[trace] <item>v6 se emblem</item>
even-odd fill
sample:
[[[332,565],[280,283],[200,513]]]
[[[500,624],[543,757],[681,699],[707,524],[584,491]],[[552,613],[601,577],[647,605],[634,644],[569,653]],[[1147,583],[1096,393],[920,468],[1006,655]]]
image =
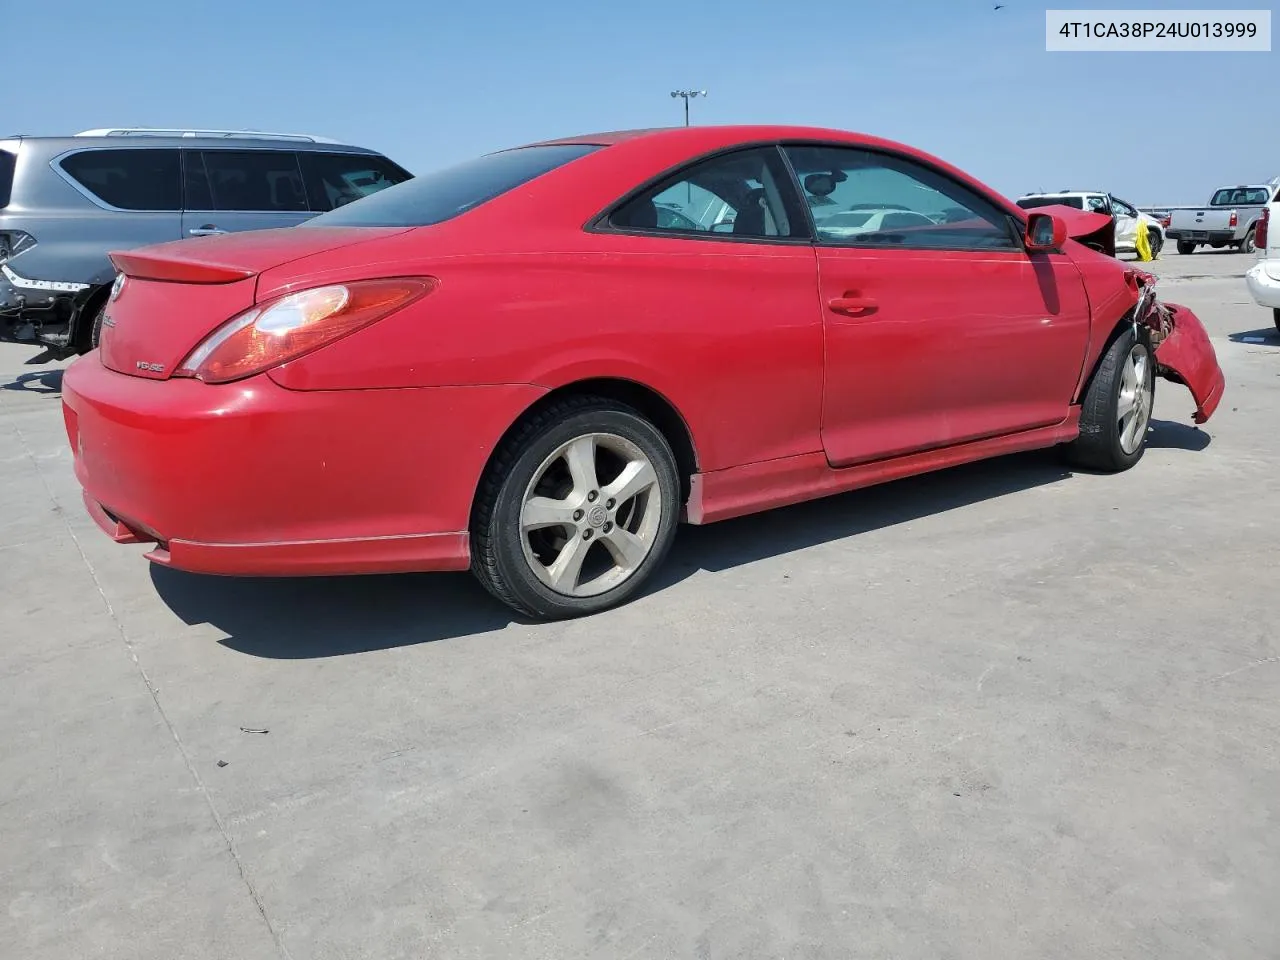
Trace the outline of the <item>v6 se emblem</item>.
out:
[[[136,366],[137,369],[149,372],[160,373],[164,372],[165,366],[162,364],[143,361],[137,361]]]

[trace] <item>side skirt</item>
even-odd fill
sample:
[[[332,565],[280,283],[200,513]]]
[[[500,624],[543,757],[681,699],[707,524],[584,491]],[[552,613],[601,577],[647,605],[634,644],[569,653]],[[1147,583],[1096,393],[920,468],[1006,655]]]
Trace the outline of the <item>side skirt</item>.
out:
[[[759,462],[693,476],[683,521],[695,525],[702,525],[857,489],[988,458],[1052,446],[1076,439],[1081,408],[1073,406],[1067,420],[1052,426],[912,454],[841,469],[831,467],[821,451],[775,460]]]

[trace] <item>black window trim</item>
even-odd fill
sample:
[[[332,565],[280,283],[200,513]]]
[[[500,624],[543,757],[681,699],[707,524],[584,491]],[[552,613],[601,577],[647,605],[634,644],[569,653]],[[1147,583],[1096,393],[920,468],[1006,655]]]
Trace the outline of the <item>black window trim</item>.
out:
[[[975,190],[926,160],[908,153],[877,146],[826,139],[789,138],[743,141],[728,147],[718,147],[670,165],[613,201],[583,225],[583,231],[592,234],[772,245],[805,245],[823,249],[892,250],[909,250],[915,252],[960,252],[984,254],[1026,254],[1025,233],[1028,212],[1015,205],[1016,214],[1006,209],[1000,199]],[[824,147],[861,150],[865,153],[879,154],[919,166],[967,191],[975,194],[1003,216],[1012,244],[1009,248],[980,249],[967,246],[933,246],[927,247],[837,243],[819,239],[813,217],[797,174],[786,153],[787,146]],[[774,147],[790,177],[790,198],[802,214],[809,237],[751,237],[696,231],[618,227],[609,222],[612,215],[633,200],[689,168],[716,157],[765,147]]]
[[[811,246],[814,238],[811,219],[804,220],[809,235],[796,237],[753,237],[700,230],[695,231],[665,228],[618,227],[610,222],[612,216],[632,201],[669,181],[673,181],[685,171],[719,157],[756,150],[773,148],[791,178],[791,182],[777,184],[782,193],[790,186],[790,202],[806,216],[803,195],[796,193],[794,174],[778,149],[778,141],[766,140],[740,142],[727,147],[719,147],[691,157],[685,158],[646,180],[612,202],[583,225],[583,230],[590,234],[612,235],[777,246]]]
[[[48,164],[54,173],[90,202],[101,209],[113,212],[133,215],[181,214],[183,194],[181,148],[168,146],[162,147],[138,145],[113,145],[108,146],[100,145],[74,148],[64,151],[50,159]],[[118,150],[169,151],[178,154],[179,198],[178,207],[173,209],[142,210],[117,207],[102,199],[82,184],[62,166],[64,160],[72,156],[87,153]]]
[[[1013,254],[1026,255],[1025,240],[1026,211],[1018,208],[1024,215],[1020,217],[1011,213],[994,197],[989,196],[958,180],[953,175],[921,157],[883,147],[832,140],[788,139],[779,141],[777,145],[791,175],[794,189],[799,191],[801,206],[805,212],[814,246],[824,249],[851,249],[871,251],[960,252],[980,254]],[[812,212],[804,198],[803,186],[785,150],[789,147],[822,147],[860,151],[865,154],[879,155],[917,166],[954,185],[962,191],[976,196],[1003,217],[1005,229],[1011,242],[1008,248],[978,248],[962,245],[935,245],[929,246],[891,245],[828,240],[818,236]]]

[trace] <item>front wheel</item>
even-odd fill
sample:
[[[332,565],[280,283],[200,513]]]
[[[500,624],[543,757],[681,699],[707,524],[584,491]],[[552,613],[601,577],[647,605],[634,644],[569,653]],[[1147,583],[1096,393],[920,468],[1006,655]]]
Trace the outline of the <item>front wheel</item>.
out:
[[[1196,244],[1190,241],[1180,240],[1177,243],[1177,250],[1180,255],[1188,255],[1194,253],[1196,248]]]
[[[472,571],[491,594],[518,612],[539,619],[562,619],[601,611],[629,600],[662,562],[674,538],[681,487],[675,458],[664,435],[634,409],[604,398],[572,397],[554,403],[532,416],[503,445],[482,483],[472,521]]]
[[[1151,255],[1153,259],[1158,258],[1163,247],[1164,239],[1162,235],[1155,231],[1150,231],[1148,240],[1150,248]]]
[[[1146,330],[1127,327],[1111,344],[1095,372],[1083,398],[1079,436],[1067,448],[1068,457],[1080,466],[1111,472],[1127,470],[1140,460],[1145,450],[1155,391],[1155,361]]]

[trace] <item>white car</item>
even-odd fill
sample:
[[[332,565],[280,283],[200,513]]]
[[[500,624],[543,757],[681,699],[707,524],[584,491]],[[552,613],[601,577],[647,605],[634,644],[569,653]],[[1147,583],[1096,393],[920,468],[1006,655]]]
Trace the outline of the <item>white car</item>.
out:
[[[843,211],[816,218],[815,226],[823,236],[833,238],[849,237],[876,232],[890,232],[904,228],[936,225],[937,221],[917,212],[898,208],[873,208],[869,207]]]
[[[1280,331],[1280,199],[1272,201],[1263,211],[1255,227],[1255,239],[1257,262],[1246,272],[1246,283],[1251,294],[1260,306],[1272,308],[1274,324]]]
[[[1148,239],[1153,256],[1158,255],[1165,242],[1165,231],[1162,222],[1149,214],[1141,212],[1132,205],[1108,193],[1099,191],[1065,191],[1027,194],[1015,201],[1017,205],[1025,209],[1056,204],[1071,206],[1079,209],[1107,214],[1115,219],[1115,244],[1117,253],[1136,253],[1136,241],[1139,222],[1145,222],[1148,232]]]

